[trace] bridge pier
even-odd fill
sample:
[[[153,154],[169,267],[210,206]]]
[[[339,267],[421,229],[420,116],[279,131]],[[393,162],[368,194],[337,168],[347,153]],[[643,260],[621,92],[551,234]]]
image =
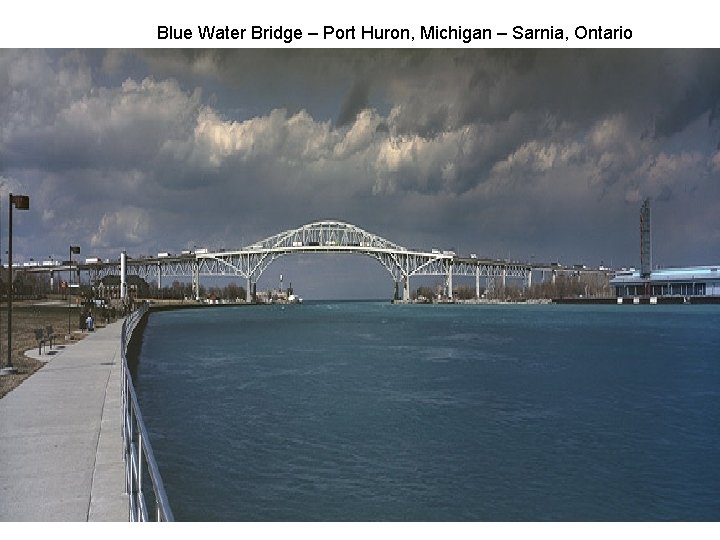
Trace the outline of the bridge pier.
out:
[[[194,262],[192,269],[192,287],[194,296],[196,301],[200,301],[200,293],[199,270],[199,262]]]
[[[480,267],[478,266],[476,267],[475,280],[475,297],[476,299],[480,299]]]
[[[409,276],[394,280],[394,288],[393,299],[396,300],[410,301],[411,297],[410,292]]]

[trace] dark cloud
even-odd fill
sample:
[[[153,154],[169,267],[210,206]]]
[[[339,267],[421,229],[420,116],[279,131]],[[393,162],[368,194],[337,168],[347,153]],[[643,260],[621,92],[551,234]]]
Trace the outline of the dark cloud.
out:
[[[119,248],[149,253],[206,244],[230,249],[316,219],[333,218],[352,222],[410,247],[444,246],[501,256],[580,259],[636,263],[636,208],[645,196],[654,197],[659,211],[684,222],[684,236],[657,229],[671,264],[709,262],[720,249],[720,233],[702,229],[701,217],[720,210],[720,158],[716,117],[720,108],[720,53],[713,50],[279,50],[221,50],[75,51],[5,50],[0,53],[0,175],[8,188],[29,192],[36,217],[18,245],[18,257],[63,251],[70,241],[81,243],[101,256],[115,256]],[[657,218],[658,228],[671,225]]]
[[[369,95],[370,85],[368,80],[361,80],[354,83],[351,89],[342,105],[341,109],[335,122],[337,126],[345,126],[354,121],[359,113],[367,107],[369,102]]]
[[[679,95],[663,110],[659,114],[655,126],[655,136],[660,137],[668,137],[680,132],[700,116],[709,113],[710,124],[714,121],[720,108],[720,57],[715,53],[704,52],[694,59],[688,60],[694,65],[689,78],[679,90]]]

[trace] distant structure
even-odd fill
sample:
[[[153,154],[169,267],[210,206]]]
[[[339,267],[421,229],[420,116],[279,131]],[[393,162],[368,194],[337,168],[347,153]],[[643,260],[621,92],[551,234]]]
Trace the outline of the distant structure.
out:
[[[109,275],[96,282],[95,289],[100,298],[115,299],[123,299],[122,290],[125,289],[126,295],[132,298],[145,298],[149,296],[149,284],[143,279],[135,275],[129,275],[126,279],[126,283],[122,283],[122,276],[113,275]]]
[[[710,265],[678,268],[652,269],[652,237],[650,199],[644,201],[640,211],[640,271],[633,268],[616,272],[610,283],[615,289],[618,302],[641,303],[656,303],[659,298],[664,302],[720,302],[720,265],[712,266]]]
[[[643,279],[650,279],[652,268],[652,254],[651,231],[651,223],[650,200],[648,197],[642,205],[640,215],[640,250],[641,268],[640,272]]]

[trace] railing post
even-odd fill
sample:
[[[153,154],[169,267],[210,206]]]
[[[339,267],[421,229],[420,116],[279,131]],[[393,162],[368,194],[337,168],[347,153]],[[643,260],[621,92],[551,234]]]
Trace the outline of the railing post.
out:
[[[142,487],[143,460],[143,441],[142,434],[138,433],[138,459],[137,464],[138,468],[137,479],[137,486],[138,500],[141,501],[144,499]]]

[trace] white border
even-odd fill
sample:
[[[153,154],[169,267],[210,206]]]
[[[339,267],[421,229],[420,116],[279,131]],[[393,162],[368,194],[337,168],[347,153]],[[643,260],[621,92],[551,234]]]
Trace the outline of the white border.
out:
[[[663,1],[649,3],[636,0],[606,0],[599,2],[517,0],[493,3],[480,0],[473,2],[450,0],[429,4],[408,1],[364,0],[351,6],[343,2],[278,0],[254,3],[223,0],[188,1],[148,0],[129,0],[110,2],[83,0],[56,1],[37,0],[30,2],[5,2],[0,30],[0,47],[41,48],[54,47],[197,48],[455,48],[459,47],[500,48],[712,48],[720,46],[719,34],[715,27],[717,18],[710,13],[710,4],[704,0],[686,0],[682,3]],[[420,25],[491,28],[495,33],[502,31],[512,32],[512,27],[563,28],[568,41],[501,38],[495,34],[491,40],[477,41],[468,45],[455,41],[437,40],[433,41],[343,40],[305,37],[289,44],[279,40],[202,40],[195,34],[191,40],[158,40],[157,26],[196,29],[198,25],[228,26],[232,28],[248,28],[253,25],[300,28],[306,34],[313,31],[321,32],[325,25],[339,28],[369,26],[401,28],[406,27],[418,33]],[[571,35],[578,25],[631,29],[631,40],[577,40]]]

